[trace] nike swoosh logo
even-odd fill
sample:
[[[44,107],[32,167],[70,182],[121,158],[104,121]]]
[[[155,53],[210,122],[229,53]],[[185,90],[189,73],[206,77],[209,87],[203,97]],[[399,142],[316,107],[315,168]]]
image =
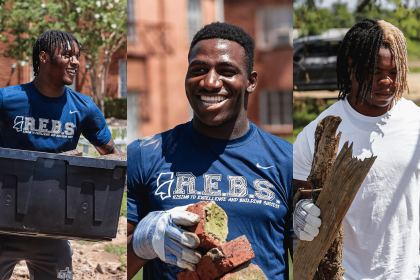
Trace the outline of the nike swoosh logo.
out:
[[[259,168],[264,169],[268,169],[273,167],[275,166],[264,167],[262,166],[258,163],[255,165]]]
[[[70,114],[72,114],[77,112],[79,111],[71,111],[70,109]]]

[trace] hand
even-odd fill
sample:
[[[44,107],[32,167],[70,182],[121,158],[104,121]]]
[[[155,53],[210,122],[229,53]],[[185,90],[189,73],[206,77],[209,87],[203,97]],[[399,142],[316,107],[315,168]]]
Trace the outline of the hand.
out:
[[[192,271],[196,269],[196,264],[200,261],[201,256],[197,251],[193,250],[199,246],[200,241],[197,235],[183,230],[178,227],[180,225],[187,226],[191,226],[199,222],[201,216],[185,211],[189,205],[174,208],[167,211],[163,211],[151,212],[139,222],[134,231],[132,240],[134,253],[141,259],[153,259],[157,257],[164,262],[176,265],[182,268],[186,268]]]
[[[294,231],[300,240],[311,241],[319,234],[319,228],[321,224],[321,220],[318,218],[320,214],[320,209],[313,203],[311,199],[303,199],[297,203],[294,213],[293,218],[293,227]]]

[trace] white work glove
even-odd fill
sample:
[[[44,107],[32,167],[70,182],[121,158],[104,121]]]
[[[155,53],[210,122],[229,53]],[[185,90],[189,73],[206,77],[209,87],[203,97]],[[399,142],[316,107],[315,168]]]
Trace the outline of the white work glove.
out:
[[[153,259],[157,257],[164,262],[175,265],[182,268],[186,268],[192,271],[196,269],[195,265],[200,261],[201,256],[197,251],[193,250],[199,246],[200,241],[197,235],[183,230],[178,227],[180,225],[187,226],[191,226],[199,222],[200,216],[185,210],[191,205],[187,205],[173,208],[167,211],[161,211],[151,212],[138,223],[133,234],[132,241],[134,251],[137,256],[142,259]]]
[[[319,234],[319,228],[321,224],[321,220],[318,218],[320,214],[320,209],[315,205],[311,199],[303,199],[297,203],[294,213],[293,218],[293,227],[294,231],[300,240],[311,241]]]

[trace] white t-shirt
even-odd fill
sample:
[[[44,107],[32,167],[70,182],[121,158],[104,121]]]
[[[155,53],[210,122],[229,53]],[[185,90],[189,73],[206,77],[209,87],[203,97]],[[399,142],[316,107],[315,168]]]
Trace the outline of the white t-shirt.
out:
[[[377,156],[376,160],[359,190],[343,221],[345,235],[342,264],[345,269],[344,279],[349,280],[374,279],[419,279],[419,205],[420,171],[420,108],[413,103],[402,98],[393,107],[390,111],[380,117],[370,117],[360,114],[351,107],[346,99],[337,102],[325,111],[306,127],[298,136],[294,145],[294,174],[293,179],[305,181],[310,173],[314,150],[314,134],[318,121],[329,115],[341,116],[342,121],[338,128],[342,133],[338,153],[346,141],[353,142],[353,156],[363,159],[372,155]]]

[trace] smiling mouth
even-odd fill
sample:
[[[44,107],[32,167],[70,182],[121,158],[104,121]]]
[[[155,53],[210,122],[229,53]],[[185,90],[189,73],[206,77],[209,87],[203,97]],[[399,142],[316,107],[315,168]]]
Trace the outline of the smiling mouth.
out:
[[[217,106],[224,101],[227,100],[227,96],[207,96],[201,95],[203,96],[199,96],[199,97],[201,101],[206,107]]]
[[[75,76],[77,72],[77,69],[67,69],[66,72],[71,75]]]
[[[374,94],[376,95],[378,99],[382,99],[386,100],[391,98],[393,97],[395,93],[393,92],[378,92]]]

